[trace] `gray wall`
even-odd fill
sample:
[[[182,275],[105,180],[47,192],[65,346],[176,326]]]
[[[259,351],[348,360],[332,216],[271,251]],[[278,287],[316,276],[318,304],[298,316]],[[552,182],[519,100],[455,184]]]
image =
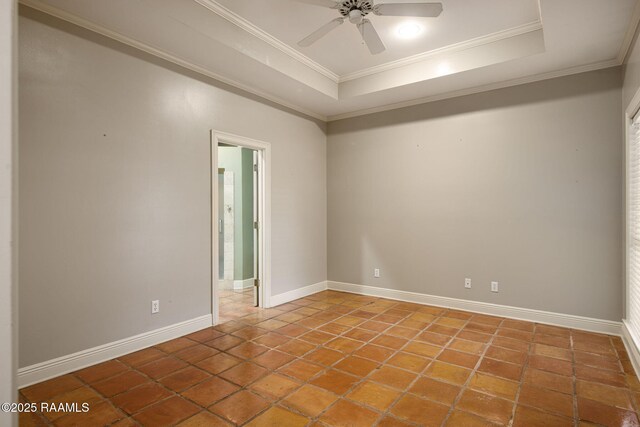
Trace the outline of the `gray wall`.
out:
[[[334,122],[328,126],[328,278],[332,280],[614,320],[622,319],[622,277],[623,141],[621,122],[621,73],[618,67]],[[491,280],[500,281],[500,293],[494,294],[489,291]],[[473,279],[473,289],[464,290],[464,277]],[[381,268],[381,279],[373,279],[373,268]]]
[[[16,103],[17,61],[16,51],[17,29],[17,22],[16,18],[17,4],[14,0],[0,0],[0,7],[0,402],[17,402],[16,372],[17,368],[17,262],[17,166],[17,107]],[[18,426],[18,418],[16,413],[0,411],[0,426]]]
[[[25,366],[210,313],[211,278],[210,239],[210,128],[272,142],[272,295],[326,280],[326,143],[325,126],[97,35],[25,8],[20,17],[20,234],[20,366]],[[161,300],[161,313],[150,316],[150,300]]]

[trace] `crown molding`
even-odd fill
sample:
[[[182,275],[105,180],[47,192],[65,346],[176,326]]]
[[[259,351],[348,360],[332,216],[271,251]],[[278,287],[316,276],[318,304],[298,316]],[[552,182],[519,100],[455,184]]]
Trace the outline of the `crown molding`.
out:
[[[330,115],[326,121],[330,122],[377,113],[402,108],[443,100],[458,97],[470,95],[539,81],[597,70],[609,68],[621,65],[616,59],[573,67],[561,70],[537,74],[509,80],[502,82],[498,82],[445,93],[392,104],[335,115]]]
[[[330,79],[335,83],[339,83],[339,76],[332,71],[316,62],[253,24],[220,4],[214,0],[193,0],[197,3],[254,36],[317,72]]]
[[[257,96],[266,100],[316,119],[326,122],[327,117],[284,100],[281,98],[219,74],[160,49],[139,41],[70,13],[49,5],[39,0],[20,0],[19,3],[23,5],[71,23],[78,26],[102,35],[150,54],[180,66]]]
[[[620,64],[626,63],[632,47],[634,39],[640,23],[640,0],[636,0],[636,4],[633,13],[631,17],[630,23],[625,34],[621,48],[618,54],[617,59]]]
[[[488,44],[540,30],[543,28],[539,20],[530,23],[475,38],[414,55],[368,68],[343,75],[338,78],[340,83],[408,66],[422,61],[430,57],[437,55],[457,52]]]

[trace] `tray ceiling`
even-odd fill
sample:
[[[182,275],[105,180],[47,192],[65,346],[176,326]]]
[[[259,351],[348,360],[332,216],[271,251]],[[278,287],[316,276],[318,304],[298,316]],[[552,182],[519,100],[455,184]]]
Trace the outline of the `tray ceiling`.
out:
[[[387,46],[387,52],[374,56],[370,55],[353,25],[348,22],[309,48],[301,48],[295,43],[337,15],[337,11],[285,0],[21,0],[23,4],[82,26],[319,119],[330,120],[578,72],[620,65],[632,40],[640,15],[638,0],[442,0],[444,11],[439,18],[410,18],[423,27],[423,32],[414,40],[401,40],[394,32],[408,18],[373,16],[371,20]]]

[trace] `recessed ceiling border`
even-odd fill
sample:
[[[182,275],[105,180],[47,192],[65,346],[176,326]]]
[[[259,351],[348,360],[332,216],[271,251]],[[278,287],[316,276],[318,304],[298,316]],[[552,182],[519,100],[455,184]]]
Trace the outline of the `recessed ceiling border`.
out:
[[[329,115],[326,122],[331,122],[361,116],[418,105],[447,99],[470,95],[505,88],[571,75],[576,74],[619,66],[622,64],[616,59],[578,66],[556,71],[547,72],[484,85],[476,86],[464,89],[444,93],[391,104],[334,115]]]
[[[636,0],[636,4],[633,13],[631,17],[630,23],[625,34],[622,45],[617,58],[620,64],[626,63],[631,50],[632,44],[639,26],[640,24],[640,0]]]
[[[335,73],[327,68],[316,62],[307,56],[292,48],[288,45],[227,8],[214,0],[193,0],[201,6],[216,14],[254,36],[317,72],[330,79],[335,83],[339,83],[339,76]]]
[[[518,36],[543,29],[541,21],[537,20],[529,23],[457,43],[449,45],[393,61],[343,75],[338,78],[340,83],[408,66],[422,61],[432,56],[447,53],[453,53]]]
[[[23,5],[63,20],[78,26],[102,35],[150,54],[200,74],[229,85],[277,104],[316,119],[326,122],[327,116],[317,113],[287,101],[281,98],[219,74],[193,63],[183,59],[173,54],[99,25],[73,14],[47,4],[39,0],[19,0],[19,3]]]

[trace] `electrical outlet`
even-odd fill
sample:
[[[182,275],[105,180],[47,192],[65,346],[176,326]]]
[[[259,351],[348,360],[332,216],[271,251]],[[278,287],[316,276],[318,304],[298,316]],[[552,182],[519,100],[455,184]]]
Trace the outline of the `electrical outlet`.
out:
[[[151,303],[151,313],[154,314],[159,313],[160,309],[159,300],[153,300]]]
[[[473,287],[471,285],[471,279],[469,278],[465,278],[465,288],[471,289],[469,288]]]
[[[499,286],[498,282],[492,281],[491,284],[491,292],[495,292],[495,293],[499,292]]]
[[[375,278],[379,278],[380,276],[380,269],[376,268],[375,270],[374,268],[374,276]]]

